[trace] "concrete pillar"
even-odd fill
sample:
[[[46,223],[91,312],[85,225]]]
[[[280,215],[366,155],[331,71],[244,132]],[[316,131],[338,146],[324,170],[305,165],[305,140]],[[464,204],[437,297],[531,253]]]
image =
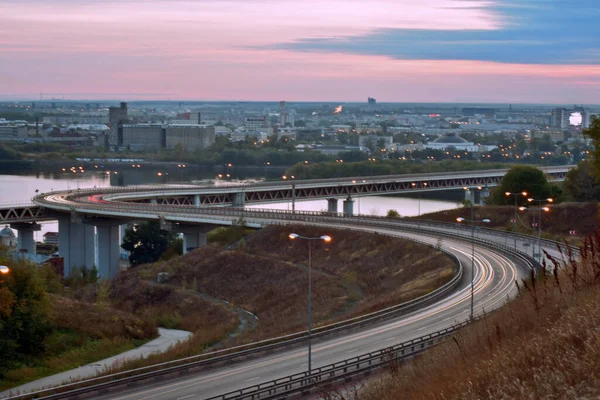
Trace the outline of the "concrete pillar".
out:
[[[109,279],[115,277],[118,273],[120,269],[119,264],[120,257],[119,256],[120,241],[119,236],[119,223],[109,224],[108,222],[97,226],[98,238],[98,270],[100,278]]]
[[[354,214],[354,200],[349,196],[343,203],[343,212],[345,216],[353,216]]]
[[[465,200],[467,200],[471,202],[473,204],[475,204],[474,197],[474,191],[472,190],[465,190]]]
[[[205,246],[207,243],[207,233],[216,228],[215,226],[211,225],[188,225],[176,224],[171,227],[174,232],[183,233],[183,254],[187,254],[187,252],[197,248]]]
[[[331,213],[337,213],[338,211],[338,199],[332,198],[328,199],[327,198],[328,212]]]
[[[201,200],[199,195],[195,195],[193,199],[193,202],[194,206],[199,207],[201,206]]]
[[[64,276],[69,277],[74,267],[81,268],[81,267],[90,268],[94,267],[96,264],[95,239],[95,230],[94,226],[71,222],[71,217],[64,217],[59,219],[59,255],[64,259]]]
[[[486,187],[487,188],[483,188],[483,189],[480,193],[480,205],[484,205],[486,199],[490,196],[490,192],[488,188]]]
[[[240,192],[232,194],[232,206],[236,208],[244,208],[245,204],[245,193],[243,192]]]
[[[150,198],[150,204],[157,204],[157,200],[156,198],[152,198],[151,200]]]
[[[36,254],[36,243],[34,237],[34,231],[41,231],[41,226],[36,223],[20,223],[16,224],[11,224],[11,228],[18,230],[18,237],[17,242],[18,250],[25,252],[29,254]]]

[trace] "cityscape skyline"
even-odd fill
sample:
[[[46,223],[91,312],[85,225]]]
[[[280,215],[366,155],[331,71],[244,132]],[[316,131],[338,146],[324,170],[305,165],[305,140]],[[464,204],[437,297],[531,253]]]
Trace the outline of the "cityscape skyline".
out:
[[[338,101],[365,102],[370,95],[380,102],[598,104],[597,88],[600,84],[600,46],[594,41],[600,29],[595,22],[600,14],[600,8],[591,0],[579,1],[576,8],[567,0],[542,1],[424,0],[418,6],[407,0],[345,1],[333,0],[328,3],[260,0],[250,2],[232,1],[122,1],[8,0],[0,4],[0,100],[39,99],[39,93],[81,99],[154,100],[158,99],[218,101],[239,100],[273,101],[284,98],[290,101]]]

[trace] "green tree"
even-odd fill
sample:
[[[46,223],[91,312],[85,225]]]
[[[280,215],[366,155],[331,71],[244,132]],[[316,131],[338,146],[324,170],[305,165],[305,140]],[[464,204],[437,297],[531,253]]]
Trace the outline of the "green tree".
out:
[[[157,261],[167,249],[177,238],[176,234],[161,228],[159,221],[152,221],[138,225],[126,230],[124,238],[121,247],[130,253],[129,260],[132,265],[137,265],[151,263]]]
[[[388,218],[399,218],[400,216],[399,212],[398,211],[394,209],[391,209],[387,211],[386,216]]]
[[[51,331],[51,311],[49,297],[46,291],[37,266],[24,260],[14,260],[4,252],[0,257],[0,264],[9,266],[10,272],[0,285],[0,377],[15,364],[30,356],[35,356],[44,350],[44,340]]]
[[[586,129],[583,133],[592,140],[593,147],[591,152],[592,156],[592,163],[594,175],[597,182],[600,182],[600,117],[594,116],[591,121],[591,124],[590,128]]]
[[[581,161],[577,167],[572,169],[568,172],[563,185],[565,192],[565,196],[570,200],[579,202],[594,201],[600,200],[600,184],[597,183],[592,163],[588,161]]]
[[[529,166],[515,166],[510,168],[502,180],[500,186],[494,190],[491,200],[491,204],[502,205],[507,205],[514,204],[514,197],[505,195],[506,192],[514,193],[527,192],[529,197],[540,199],[551,197],[556,198],[560,191],[556,186],[549,183],[543,171],[535,167]],[[521,203],[525,203],[526,199],[523,196]]]

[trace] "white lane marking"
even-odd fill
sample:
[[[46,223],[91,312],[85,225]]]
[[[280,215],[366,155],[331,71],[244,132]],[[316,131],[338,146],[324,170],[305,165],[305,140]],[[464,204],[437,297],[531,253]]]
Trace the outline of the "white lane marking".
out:
[[[189,395],[177,398],[176,400],[181,400],[189,398],[194,396],[197,394],[193,394]]]
[[[260,379],[260,377],[253,377],[255,378],[251,378],[244,381],[245,382],[247,382],[255,380]]]

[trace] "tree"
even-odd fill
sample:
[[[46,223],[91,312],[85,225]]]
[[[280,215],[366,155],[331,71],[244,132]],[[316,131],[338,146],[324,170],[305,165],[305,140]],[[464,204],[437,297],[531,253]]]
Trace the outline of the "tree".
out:
[[[398,211],[394,209],[391,209],[387,211],[386,217],[389,218],[399,218],[400,216],[400,215]]]
[[[514,197],[505,195],[506,192],[514,193],[527,192],[529,197],[540,199],[552,197],[554,198],[560,193],[560,189],[553,184],[549,183],[543,171],[537,168],[529,166],[516,166],[510,168],[502,180],[500,186],[494,190],[491,200],[491,204],[502,205],[507,205],[514,204]]]
[[[126,230],[124,238],[121,247],[130,253],[129,258],[131,265],[138,265],[157,261],[167,249],[177,238],[176,234],[161,228],[159,221],[152,221],[138,225]]]
[[[593,148],[591,152],[593,158],[592,159],[593,172],[597,182],[600,182],[600,120],[597,116],[593,116],[592,119],[590,128],[586,129],[583,133],[592,140]]]
[[[38,354],[44,350],[44,340],[51,331],[51,313],[49,297],[39,273],[38,267],[24,260],[14,260],[6,254],[0,254],[0,265],[10,265],[10,272],[0,285],[0,379],[6,370],[26,357]]]
[[[580,202],[592,201],[596,201],[600,200],[600,184],[596,183],[596,178],[594,174],[594,168],[591,162],[587,161],[581,161],[577,167],[570,170],[567,174],[563,185],[565,190],[565,194],[569,200]]]

